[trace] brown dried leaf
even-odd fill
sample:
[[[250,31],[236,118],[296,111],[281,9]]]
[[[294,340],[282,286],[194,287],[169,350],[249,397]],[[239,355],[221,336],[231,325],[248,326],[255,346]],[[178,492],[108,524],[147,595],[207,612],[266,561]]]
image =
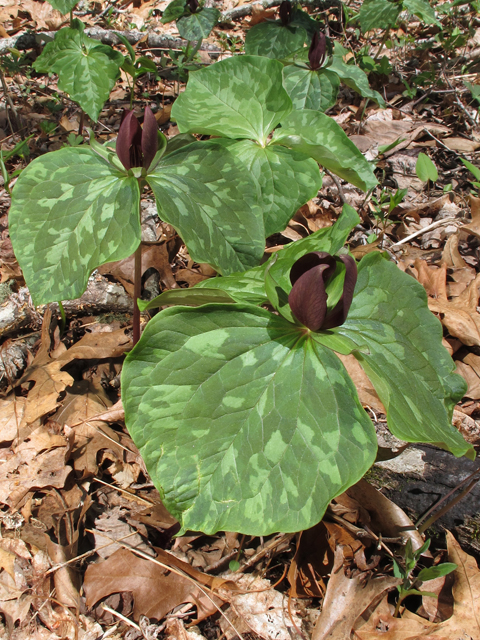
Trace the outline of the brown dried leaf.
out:
[[[480,442],[480,423],[464,413],[455,409],[454,408],[453,417],[453,424],[460,432],[467,442],[477,446]]]
[[[197,606],[199,621],[217,611],[210,598],[219,605],[223,602],[215,596],[207,597],[199,588],[194,586],[191,581],[158,565],[153,561],[144,560],[126,549],[121,549],[104,561],[100,563],[89,565],[85,574],[84,585],[87,606],[90,607],[103,598],[113,593],[128,591],[132,592],[134,597],[134,617],[137,621],[141,615],[160,620],[170,611],[181,604],[189,602]],[[200,574],[190,567],[190,573]],[[175,564],[187,565],[180,561],[176,560]]]
[[[324,597],[326,589],[325,582],[331,571],[333,564],[333,552],[328,540],[327,529],[325,523],[321,522],[313,528],[302,532],[297,547],[295,555],[290,565],[287,577],[291,587],[290,592],[290,597]]]
[[[66,465],[70,450],[70,442],[63,436],[50,432],[46,426],[41,426],[34,431],[16,449],[0,466],[0,502],[8,505],[14,508],[31,489],[40,489],[46,487],[62,488],[72,468]]]
[[[5,399],[0,399],[0,443],[2,444],[13,441],[18,436],[20,424],[21,424],[25,408],[26,399],[20,396],[16,396],[12,394]]]
[[[249,22],[249,26],[251,27],[274,17],[276,12],[276,8],[265,9],[262,5],[258,4],[253,4],[252,7],[251,17]]]
[[[133,345],[131,338],[125,335],[125,329],[120,329],[113,331],[108,330],[97,332],[87,333],[75,344],[57,358],[57,362],[61,362],[62,366],[74,360],[85,359],[97,359],[114,358],[122,356],[126,351],[131,349]]]
[[[360,401],[362,405],[371,407],[374,411],[385,414],[387,413],[371,382],[356,358],[352,355],[346,355],[336,354],[342,362],[353,381],[357,390]]]
[[[371,528],[376,534],[381,534],[385,537],[402,537],[411,539],[413,550],[420,548],[423,544],[423,540],[420,534],[416,531],[413,523],[404,511],[371,485],[364,480],[361,480],[346,491],[347,495],[356,500],[368,511],[371,518]]]
[[[56,599],[67,607],[71,607],[78,610],[80,607],[80,598],[79,593],[80,581],[78,572],[70,565],[59,567],[54,573],[54,582],[56,593]],[[54,542],[46,535],[48,553],[53,564],[62,564],[70,560],[77,555],[78,541],[78,532],[76,531],[73,544],[66,545],[61,545]]]
[[[350,637],[352,629],[356,621],[366,609],[386,591],[391,589],[400,584],[401,580],[388,576],[367,579],[363,573],[351,578],[346,577],[343,568],[344,557],[343,549],[340,545],[336,550],[334,565],[323,604],[322,612],[319,617],[312,635],[312,640],[344,640]]]
[[[480,238],[480,198],[470,196],[470,201],[472,221],[468,224],[461,227],[461,230],[468,232],[470,234]]]
[[[476,368],[471,366],[464,357],[463,361],[456,360],[455,363],[457,368],[455,372],[462,376],[467,383],[468,387],[464,396],[475,400],[480,398],[480,378]],[[480,357],[473,354],[468,354],[472,356],[480,361]]]
[[[468,265],[460,254],[458,250],[458,245],[459,239],[458,234],[452,234],[446,241],[444,249],[442,253],[442,257],[441,262],[445,264],[449,267],[462,268]]]
[[[153,268],[157,270],[163,283],[167,289],[177,288],[178,286],[172,272],[169,259],[167,243],[163,242],[164,243],[142,246],[142,274],[146,272],[149,268]],[[109,274],[116,278],[124,287],[128,294],[133,297],[134,289],[133,283],[134,263],[134,255],[120,261],[105,264],[98,269],[99,273],[103,275]]]

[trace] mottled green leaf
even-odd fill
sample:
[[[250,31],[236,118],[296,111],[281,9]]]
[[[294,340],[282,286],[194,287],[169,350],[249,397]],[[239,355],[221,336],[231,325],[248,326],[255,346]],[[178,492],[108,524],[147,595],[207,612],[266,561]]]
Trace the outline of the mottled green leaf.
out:
[[[266,238],[274,233],[283,231],[292,217],[301,206],[317,195],[322,183],[318,165],[314,160],[303,154],[278,146],[269,146],[263,147],[250,140],[241,140],[228,147],[245,165],[252,176],[258,181],[261,194],[259,203],[264,219]]]
[[[399,2],[395,3],[388,0],[364,0],[359,13],[359,17],[361,28],[363,33],[375,29],[386,29],[394,25],[401,11],[403,5]]]
[[[286,90],[292,101],[294,109],[305,109],[318,110],[324,112],[335,104],[340,83],[337,74],[327,70],[315,71],[294,65],[289,65],[284,68],[283,73],[283,83]]]
[[[364,97],[370,98],[376,102],[382,108],[386,108],[385,102],[381,95],[376,91],[371,89],[368,80],[368,78],[364,71],[357,66],[346,64],[340,56],[333,56],[331,62],[328,67],[328,70],[337,74],[343,83]]]
[[[185,16],[178,19],[176,25],[180,35],[183,38],[190,41],[196,41],[207,38],[217,23],[220,16],[221,15],[219,9],[213,8],[203,8],[190,15]]]
[[[171,22],[180,18],[184,15],[186,6],[186,0],[172,0],[167,6],[162,15],[161,23],[165,24]]]
[[[285,58],[290,54],[299,49],[304,45],[307,39],[307,33],[303,27],[290,25],[286,26],[280,21],[273,22],[264,22],[254,25],[247,33],[245,40],[245,51],[247,55],[263,56],[269,58],[281,60]]]
[[[258,264],[264,252],[265,237],[263,219],[258,207],[257,187],[244,166],[224,145],[214,140],[193,143],[164,156],[153,172],[146,177],[155,195],[160,217],[176,228],[187,246],[191,257],[196,261],[209,263],[218,271],[226,275]]]
[[[139,193],[137,180],[117,170],[87,146],[63,148],[35,159],[21,174],[15,186],[9,216],[9,227],[14,251],[21,267],[35,305],[79,297],[85,290],[89,276],[93,269],[105,263],[126,258],[134,252],[140,242]]]
[[[226,277],[216,277],[197,284],[194,288],[217,288],[226,292],[238,302],[260,305],[268,302],[265,290],[265,270],[271,266],[270,272],[284,291],[288,293],[291,288],[289,273],[294,262],[307,253],[314,251],[325,251],[335,255],[344,245],[350,232],[360,221],[358,214],[350,205],[345,204],[337,221],[332,226],[321,229],[307,237],[289,244],[272,256],[268,262],[263,265],[244,272]]]
[[[64,28],[57,32],[53,41],[47,43],[42,53],[33,64],[34,69],[39,72],[47,73],[52,72],[58,74],[58,88],[67,93],[96,122],[103,106],[120,74],[120,68],[124,61],[124,56],[109,46],[87,37],[84,33],[84,25],[78,20],[74,20],[71,27]]]
[[[300,111],[293,111],[282,123],[281,127],[274,132],[273,142],[297,150],[310,156],[326,168],[365,191],[374,187],[377,183],[372,167],[359,150],[349,139],[343,130],[333,119],[318,111],[304,109]]]
[[[203,289],[193,287],[185,289],[172,289],[164,292],[149,301],[138,299],[138,306],[141,311],[144,311],[170,305],[181,305],[197,307],[205,304],[214,303],[233,303],[236,301],[222,290],[213,288],[209,289],[206,287]]]
[[[291,101],[282,85],[282,66],[280,62],[261,57],[249,56],[242,56],[227,59],[190,74],[186,89],[175,101],[172,111],[172,117],[176,120],[181,133],[195,133],[224,136],[228,138],[247,138],[256,140],[265,146],[271,130],[291,111]]]
[[[360,261],[354,298],[346,323],[330,332],[346,337],[357,346],[354,354],[368,375],[387,411],[388,427],[395,436],[408,442],[431,442],[448,449],[457,456],[473,453],[471,447],[451,424],[453,408],[466,392],[466,382],[454,372],[455,364],[442,344],[442,327],[438,319],[429,311],[425,289],[411,277],[400,270],[395,264],[384,259],[380,253],[371,253]],[[328,338],[322,342],[328,346]]]
[[[427,0],[403,0],[403,6],[409,13],[413,14],[422,20],[426,24],[433,24],[440,25],[439,21],[436,17],[435,12]]]
[[[80,0],[48,0],[49,4],[55,9],[59,11],[64,15],[68,14],[76,5]]]
[[[311,527],[321,519],[330,500],[360,479],[373,462],[377,446],[374,428],[358,399],[355,387],[335,354],[286,321],[263,309],[247,305],[209,305],[194,309],[176,307],[160,312],[149,323],[139,343],[127,357],[122,374],[122,386],[127,426],[167,507],[180,521],[183,530],[200,530],[210,534],[226,529],[253,535],[266,535],[276,531],[294,532]]]
[[[321,25],[309,15],[309,14],[297,7],[293,12],[291,21],[290,26],[297,27],[303,27],[307,33],[307,40],[308,44],[309,44],[315,32],[321,28]]]

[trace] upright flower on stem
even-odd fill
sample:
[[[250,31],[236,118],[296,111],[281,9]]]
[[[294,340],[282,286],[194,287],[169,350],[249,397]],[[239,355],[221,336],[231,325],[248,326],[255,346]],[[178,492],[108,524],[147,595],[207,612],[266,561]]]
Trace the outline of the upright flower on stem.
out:
[[[298,321],[312,331],[326,330],[339,326],[344,323],[351,305],[357,277],[357,268],[355,260],[351,256],[343,255],[336,258],[326,252],[312,252],[305,255],[294,263],[290,272],[290,279],[293,286],[288,299],[291,310]],[[338,259],[345,264],[345,275],[342,294],[335,307],[328,312],[327,301],[326,282],[335,272]]]
[[[291,22],[292,18],[293,10],[291,2],[288,0],[282,0],[284,1],[280,4],[279,11],[280,18],[283,25],[286,26]]]
[[[325,34],[317,31],[314,35],[310,46],[308,56],[310,69],[314,71],[320,69],[325,59],[326,49],[326,39]]]
[[[154,115],[150,108],[146,107],[144,113],[144,121],[142,129],[133,111],[125,110],[116,143],[116,152],[125,169],[129,170],[133,167],[142,167],[147,171],[158,150],[158,126]]]
[[[198,0],[188,0],[188,2],[187,3],[189,8],[192,13],[195,13],[199,7],[199,3]]]

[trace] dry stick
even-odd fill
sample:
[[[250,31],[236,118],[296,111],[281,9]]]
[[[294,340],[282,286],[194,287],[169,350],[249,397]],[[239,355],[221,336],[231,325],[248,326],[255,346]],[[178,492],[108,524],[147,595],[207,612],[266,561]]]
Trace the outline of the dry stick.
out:
[[[121,620],[128,625],[134,628],[138,631],[141,632],[141,630],[140,626],[135,623],[127,618],[127,617],[121,614],[115,610],[109,607],[108,605],[102,604],[102,608],[109,613],[114,616]]]
[[[78,135],[83,135],[84,122],[84,118],[85,114],[83,109],[82,108],[80,115],[79,127],[78,131]]]
[[[0,66],[0,79],[6,99],[15,119],[15,123],[18,129],[20,129],[18,116],[16,111],[7,86],[2,68]],[[16,132],[15,131],[10,120],[10,115],[9,117],[8,109],[6,109],[6,114],[12,135]]]
[[[242,635],[215,602],[208,592],[209,590],[213,595],[213,592],[210,588],[201,586],[199,582],[180,569],[166,564],[126,544],[122,543],[118,540],[102,532],[103,537],[105,537],[115,542],[125,549],[130,551],[134,554],[141,558],[154,563],[161,567],[186,579],[195,585],[210,601],[220,614],[224,618],[241,640],[244,640]],[[85,529],[86,532],[92,533],[90,529]],[[173,554],[169,554],[174,558],[177,559]],[[164,551],[168,554],[170,552]]]
[[[436,514],[427,519],[425,523],[419,528],[420,523],[432,513],[440,504],[446,500],[461,487],[474,477],[480,473],[480,467],[468,476],[449,492],[432,505],[417,521],[415,525],[419,533],[421,534],[438,519],[443,515],[452,507],[456,504],[471,491],[480,479],[480,477],[478,477],[471,482],[457,497],[450,501]]]
[[[129,496],[135,500],[138,500],[150,506],[154,506],[155,503],[146,499],[142,498],[135,493],[133,493],[119,487],[114,486],[94,476],[93,480],[118,492],[123,493]]]
[[[336,175],[335,175],[329,171],[330,170],[324,168],[325,173],[331,177],[337,188],[339,197],[343,205],[344,204],[348,204],[347,200],[346,200],[344,192],[340,182]]]
[[[133,322],[133,345],[136,345],[140,338],[140,310],[138,306],[138,300],[141,296],[141,280],[142,276],[141,269],[141,255],[142,247],[140,243],[134,255],[134,299]]]
[[[391,249],[398,246],[402,245],[419,236],[422,235],[428,231],[432,230],[443,225],[456,220],[458,221],[458,219],[454,217],[449,217],[437,221],[413,233],[405,238],[387,248]]]

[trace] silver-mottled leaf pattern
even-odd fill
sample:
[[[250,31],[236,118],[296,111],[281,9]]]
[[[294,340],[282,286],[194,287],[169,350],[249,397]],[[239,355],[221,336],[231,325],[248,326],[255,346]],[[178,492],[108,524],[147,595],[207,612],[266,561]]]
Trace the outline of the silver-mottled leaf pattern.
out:
[[[318,110],[324,112],[335,104],[340,84],[338,75],[328,70],[313,71],[309,69],[293,65],[287,65],[283,71],[283,83],[286,90],[292,101],[294,109],[305,109]]]
[[[263,22],[255,25],[247,31],[245,42],[245,51],[247,55],[261,56],[281,60],[302,47],[305,43],[307,39],[307,31],[301,26],[291,25],[285,26],[279,21],[273,22]]]
[[[455,367],[452,359],[442,344],[442,330],[440,322],[428,309],[425,289],[410,276],[401,271],[395,264],[386,260],[378,253],[372,253],[363,258],[358,267],[358,278],[352,305],[345,323],[331,332],[349,339],[357,347],[353,353],[367,373],[386,409],[389,429],[400,439],[410,442],[431,442],[442,446],[458,456],[472,453],[471,447],[451,424],[453,408],[466,392],[466,384],[460,376],[453,373]],[[322,343],[328,345],[328,337]]]
[[[314,160],[303,154],[278,146],[269,146],[263,147],[250,140],[241,140],[228,147],[245,165],[252,176],[258,181],[261,194],[259,203],[264,219],[266,238],[274,233],[283,231],[292,217],[301,206],[317,195],[322,183],[318,165]]]
[[[196,41],[207,38],[212,30],[216,25],[221,14],[219,10],[213,7],[209,8],[204,8],[190,15],[182,17],[178,19],[176,25],[181,37],[189,41]]]
[[[263,57],[249,56],[242,56],[227,59],[190,74],[186,90],[175,101],[172,111],[172,117],[176,119],[180,132],[224,136],[228,138],[254,139],[264,146],[271,131],[292,109],[291,101],[282,85],[282,66],[280,62]]]
[[[301,111],[294,111],[282,121],[281,127],[274,132],[273,142],[295,149],[312,157],[320,164],[339,176],[365,191],[374,187],[377,183],[372,167],[355,145],[347,136],[341,127],[333,119],[318,111],[305,109]]]
[[[120,67],[124,60],[123,55],[110,47],[88,37],[83,33],[84,25],[78,20],[74,20],[71,27],[64,28],[57,32],[53,41],[47,43],[42,53],[33,64],[36,71],[47,73],[58,73],[58,88],[70,95],[93,120],[97,120],[103,106],[120,74]]]
[[[263,254],[265,237],[263,219],[258,203],[257,185],[251,178],[244,165],[221,143],[214,140],[193,143],[163,157],[153,172],[146,177],[155,195],[160,217],[176,228],[187,246],[191,257],[198,262],[207,262],[224,275],[239,271],[258,264]]]
[[[309,338],[291,324],[263,309],[247,305],[208,305],[194,309],[179,307],[162,311],[150,321],[140,342],[127,357],[122,374],[126,424],[167,507],[181,522],[182,530],[199,530],[212,534],[219,530],[232,530],[253,535],[266,535],[275,531],[298,531],[311,527],[321,519],[330,500],[362,477],[374,460],[376,449],[375,429],[359,401],[355,388],[335,354]]]
[[[97,155],[90,147],[64,148],[37,158],[23,171],[14,188],[9,218],[9,228],[13,246],[35,305],[80,297],[86,288],[89,276],[93,269],[105,263],[126,258],[134,252],[140,241],[139,192],[137,180],[118,171]]]

